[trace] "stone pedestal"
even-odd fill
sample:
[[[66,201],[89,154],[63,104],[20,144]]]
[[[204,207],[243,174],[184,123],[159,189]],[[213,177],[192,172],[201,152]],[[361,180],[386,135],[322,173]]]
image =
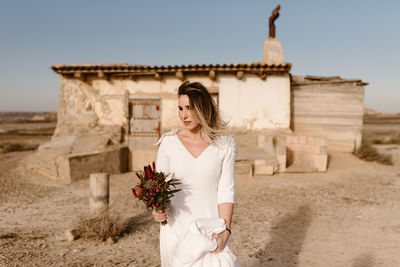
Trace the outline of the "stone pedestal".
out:
[[[284,57],[283,48],[281,42],[275,38],[270,37],[264,42],[263,47],[263,63],[272,64],[284,64]]]
[[[99,213],[103,211],[108,207],[109,201],[109,174],[107,173],[92,173],[90,176],[90,211],[92,215],[94,215]]]

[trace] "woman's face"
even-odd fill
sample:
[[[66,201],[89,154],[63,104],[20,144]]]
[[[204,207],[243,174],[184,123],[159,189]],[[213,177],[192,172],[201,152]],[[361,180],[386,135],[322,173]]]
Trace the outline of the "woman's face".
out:
[[[199,124],[195,118],[193,118],[189,104],[189,97],[186,95],[180,95],[178,99],[178,107],[180,120],[182,121],[184,125],[187,129],[191,130],[197,127]]]

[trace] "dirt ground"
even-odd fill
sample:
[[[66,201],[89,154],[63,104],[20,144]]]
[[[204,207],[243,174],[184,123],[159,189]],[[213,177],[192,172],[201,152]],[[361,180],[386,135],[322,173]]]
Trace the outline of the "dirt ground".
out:
[[[236,177],[236,199],[231,240],[232,248],[242,266],[400,266],[400,144],[395,144],[374,145],[382,152],[392,154],[394,166],[387,166],[372,162],[365,162],[348,153],[330,153],[328,173],[298,174],[281,174],[265,177]],[[70,185],[63,185],[28,172],[24,166],[24,158],[35,151],[0,153],[0,266],[160,266],[158,245],[159,225],[153,221],[151,213],[133,198],[130,191],[137,181],[133,173],[111,176],[110,203],[112,212],[119,215],[124,226],[123,235],[117,242],[98,242],[81,239],[71,242],[57,241],[56,236],[75,225],[79,216],[89,211],[89,180],[83,181]],[[40,129],[44,134],[35,133],[11,135],[1,134],[0,142],[44,143],[51,138],[48,132],[54,124],[36,124],[29,125],[0,125],[1,129]],[[399,135],[400,124],[371,124],[364,127],[364,134],[370,138],[385,135]]]

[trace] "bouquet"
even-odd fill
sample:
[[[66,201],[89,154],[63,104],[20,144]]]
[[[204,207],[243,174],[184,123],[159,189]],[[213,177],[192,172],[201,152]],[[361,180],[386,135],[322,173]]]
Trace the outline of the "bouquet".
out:
[[[162,172],[157,172],[155,164],[153,161],[152,168],[150,165],[144,166],[144,170],[136,173],[140,181],[135,187],[131,189],[134,197],[141,201],[145,203],[147,209],[151,209],[166,211],[164,210],[171,205],[171,199],[175,193],[182,189],[176,189],[177,185],[181,184],[178,179],[174,178],[173,175],[170,177]],[[162,224],[163,225],[167,224],[167,221],[163,221]],[[167,182],[167,177],[171,178]]]

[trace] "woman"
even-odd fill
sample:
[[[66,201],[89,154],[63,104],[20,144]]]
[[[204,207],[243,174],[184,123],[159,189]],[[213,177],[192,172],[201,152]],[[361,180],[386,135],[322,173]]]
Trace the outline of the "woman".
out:
[[[218,266],[240,266],[230,249],[228,240],[231,234],[231,224],[234,204],[234,172],[236,149],[233,136],[223,136],[218,133],[226,126],[213,99],[205,87],[199,83],[191,83],[187,81],[180,86],[178,92],[178,101],[179,117],[185,128],[179,131],[173,130],[163,135],[159,141],[159,148],[156,162],[157,170],[166,173],[174,173],[175,177],[180,179],[182,189],[172,199],[170,209],[163,212],[153,211],[154,218],[158,223],[168,219],[168,223],[160,228],[160,250],[162,267],[184,266],[177,262],[183,256],[179,246],[192,223],[198,219],[207,218],[222,218],[225,225],[221,233],[211,235],[217,248],[207,253],[194,264],[186,266],[205,266],[207,257],[214,257],[213,266],[219,261]],[[216,259],[218,254],[229,260]]]

